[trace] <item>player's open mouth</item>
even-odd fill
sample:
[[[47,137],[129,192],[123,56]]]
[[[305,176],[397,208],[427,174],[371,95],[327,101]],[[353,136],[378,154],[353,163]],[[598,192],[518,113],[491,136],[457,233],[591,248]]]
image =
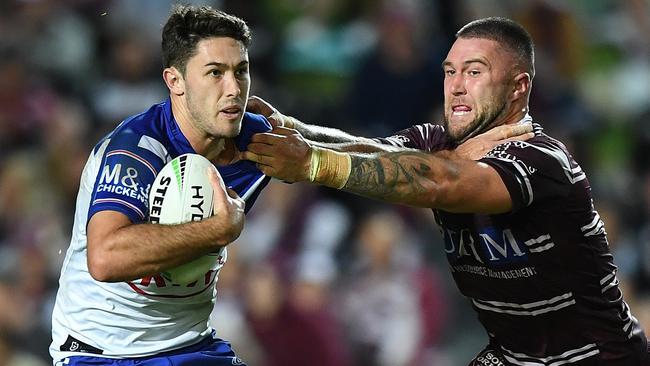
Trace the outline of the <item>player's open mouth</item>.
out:
[[[238,117],[241,113],[242,109],[238,106],[234,106],[226,108],[225,108],[220,111],[222,113],[228,118],[234,118]]]
[[[463,116],[468,114],[471,112],[471,108],[469,106],[465,105],[458,105],[452,107],[452,115],[455,116]]]

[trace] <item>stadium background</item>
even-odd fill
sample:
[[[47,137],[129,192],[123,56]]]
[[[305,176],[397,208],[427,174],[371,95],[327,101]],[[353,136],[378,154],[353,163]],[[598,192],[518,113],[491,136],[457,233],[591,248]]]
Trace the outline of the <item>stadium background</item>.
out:
[[[386,135],[416,122],[439,121],[442,92],[440,65],[457,29],[472,18],[495,15],[511,17],[524,24],[537,42],[536,69],[530,113],[553,135],[564,141],[590,177],[598,209],[605,222],[625,296],[636,314],[650,331],[650,50],[650,0],[503,1],[390,0],[386,1],[304,0],[200,1],[243,17],[252,28],[254,40],[250,50],[253,94],[262,96],[290,115],[368,136]],[[219,281],[219,296],[212,320],[219,331],[252,366],[297,365],[462,365],[487,339],[468,305],[454,287],[444,259],[440,238],[430,211],[389,205],[314,186],[273,182],[248,216],[245,232],[230,248],[230,257]],[[0,4],[0,365],[49,365],[50,315],[61,262],[68,244],[79,174],[92,145],[124,117],[141,111],[166,97],[159,58],[160,30],[171,6],[169,1],[145,0],[83,1],[4,0]]]

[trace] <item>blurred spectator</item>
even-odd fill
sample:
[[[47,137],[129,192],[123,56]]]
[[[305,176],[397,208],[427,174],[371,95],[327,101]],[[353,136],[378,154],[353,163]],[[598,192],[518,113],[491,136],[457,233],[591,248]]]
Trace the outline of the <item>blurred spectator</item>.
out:
[[[301,366],[307,363],[314,366],[351,365],[348,359],[344,341],[336,322],[329,314],[323,304],[318,301],[323,298],[313,291],[307,291],[299,285],[294,290],[293,296],[288,294],[289,290],[284,284],[275,268],[269,264],[259,263],[248,272],[245,295],[249,320],[256,336],[264,350],[264,357],[259,366]]]
[[[63,90],[83,93],[94,80],[93,58],[96,51],[96,28],[85,18],[72,7],[60,6],[51,1],[23,1],[19,15],[24,25],[21,29],[23,38],[21,42],[26,42],[30,45],[26,51],[29,57],[29,63],[31,67],[35,67],[47,74],[50,80]]]
[[[49,364],[29,353],[23,351],[15,345],[11,336],[0,328],[0,366],[45,366]]]
[[[428,22],[422,20],[429,12],[426,2],[421,0],[384,0],[379,4],[376,14],[377,43],[373,50],[367,55],[352,78],[347,95],[344,102],[353,126],[342,125],[347,121],[340,117],[332,120],[341,122],[336,126],[344,129],[360,131],[367,136],[385,136],[414,124],[428,122],[435,123],[440,122],[440,117],[436,113],[443,103],[441,63],[444,57],[440,51],[444,48],[429,31],[425,26]]]
[[[101,122],[112,126],[127,116],[141,112],[143,105],[153,105],[166,98],[168,93],[161,79],[152,77],[158,69],[158,52],[151,47],[159,43],[148,42],[140,36],[140,30],[131,24],[131,28],[121,29],[121,33],[113,38],[109,47],[107,78],[97,81],[92,98],[92,102]]]
[[[443,329],[447,305],[435,272],[423,266],[418,259],[419,254],[401,217],[391,211],[383,211],[365,217],[359,227],[355,242],[358,250],[358,262],[350,273],[341,280],[342,301],[340,314],[354,350],[355,366],[395,366],[429,364],[442,361],[435,351]]]
[[[239,357],[251,365],[263,365],[264,354],[246,317],[243,283],[246,276],[246,267],[239,258],[239,246],[231,244],[228,248],[227,257],[227,265],[222,268],[218,275],[218,294],[215,306],[210,316],[210,324],[218,331],[217,336],[228,340]]]
[[[25,59],[14,49],[0,51],[0,152],[9,153],[26,145],[36,145],[39,141],[39,130],[46,123],[51,109],[55,102],[56,96],[48,86],[30,71]]]

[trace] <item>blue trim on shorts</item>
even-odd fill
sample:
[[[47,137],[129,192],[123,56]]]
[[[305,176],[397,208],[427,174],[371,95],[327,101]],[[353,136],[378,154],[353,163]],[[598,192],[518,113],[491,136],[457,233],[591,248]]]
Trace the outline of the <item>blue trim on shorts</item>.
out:
[[[116,359],[103,357],[91,356],[71,356],[55,363],[56,366],[139,366],[201,366],[205,365],[214,366],[247,366],[244,362],[236,356],[229,342],[216,338],[209,337],[196,344],[176,350],[145,357]]]

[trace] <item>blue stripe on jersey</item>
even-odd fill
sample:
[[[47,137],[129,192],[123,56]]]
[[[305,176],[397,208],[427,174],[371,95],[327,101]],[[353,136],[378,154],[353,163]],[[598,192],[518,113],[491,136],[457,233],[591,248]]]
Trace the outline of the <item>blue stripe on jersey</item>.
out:
[[[88,220],[96,213],[103,210],[113,210],[125,214],[133,222],[142,222],[148,218],[148,196],[149,190],[157,174],[166,162],[184,153],[196,153],[182,133],[171,112],[171,102],[168,98],[165,102],[154,105],[147,111],[126,119],[94,148],[94,154],[102,153],[101,163],[95,181],[88,216]],[[226,186],[234,190],[241,196],[248,196],[246,203],[246,212],[250,209],[260,192],[270,180],[251,161],[239,161],[230,165],[218,167]],[[235,145],[241,150],[245,150],[253,134],[272,130],[271,126],[265,117],[245,112],[240,135],[235,138]],[[106,148],[101,152],[100,148],[107,143]]]

